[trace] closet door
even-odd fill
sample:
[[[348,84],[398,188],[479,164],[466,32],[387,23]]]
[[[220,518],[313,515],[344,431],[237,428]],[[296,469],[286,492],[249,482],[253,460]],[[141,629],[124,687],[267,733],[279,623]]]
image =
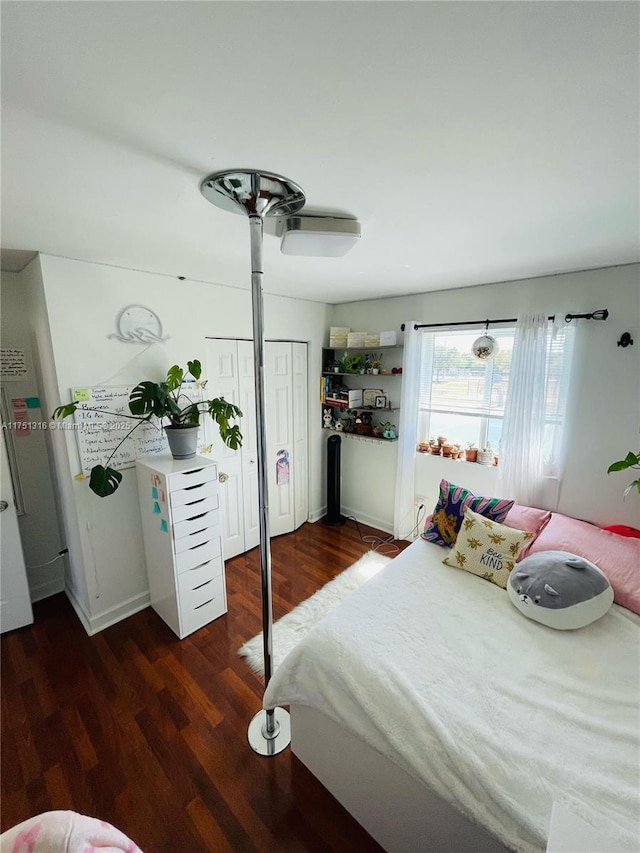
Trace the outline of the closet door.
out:
[[[212,445],[212,456],[218,463],[222,516],[222,551],[225,560],[247,550],[245,543],[243,465],[244,450],[234,452],[221,441],[216,424],[206,417],[206,441]],[[253,405],[247,406],[240,396],[238,345],[236,340],[206,339],[206,350],[208,393],[211,397],[220,396],[240,407],[243,412],[240,427],[243,437],[243,448],[247,445],[246,432],[251,430],[251,417],[255,421]]]
[[[293,531],[308,518],[307,399],[307,344],[267,341],[265,345],[265,413],[267,430],[266,443],[270,534],[274,536]],[[239,452],[231,451],[221,441],[214,425],[206,440],[213,445],[213,454],[218,463],[221,481],[220,490],[223,513],[223,553],[225,560],[259,545],[259,515],[253,342],[244,340],[206,339],[207,372],[211,392],[239,406],[243,412],[241,423],[244,444]]]
[[[293,342],[292,347],[293,401],[293,436],[294,442],[293,465],[294,493],[294,530],[308,520],[308,392],[307,343]]]
[[[266,416],[267,432],[267,468],[269,487],[270,530],[272,537],[294,530],[294,494],[293,471],[294,466],[293,413],[293,381],[292,344],[288,342],[266,342],[265,354]]]
[[[252,341],[238,340],[238,375],[240,407],[244,414],[243,421],[242,477],[244,528],[245,552],[259,544],[259,519],[257,447],[255,404],[254,354]]]

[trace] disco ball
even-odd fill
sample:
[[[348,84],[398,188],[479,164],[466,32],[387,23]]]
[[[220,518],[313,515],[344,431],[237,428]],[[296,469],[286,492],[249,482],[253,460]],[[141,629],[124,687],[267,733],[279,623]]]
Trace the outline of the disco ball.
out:
[[[487,334],[483,334],[474,341],[472,345],[472,353],[476,359],[485,362],[494,357],[498,352],[499,348],[497,340],[493,337]]]

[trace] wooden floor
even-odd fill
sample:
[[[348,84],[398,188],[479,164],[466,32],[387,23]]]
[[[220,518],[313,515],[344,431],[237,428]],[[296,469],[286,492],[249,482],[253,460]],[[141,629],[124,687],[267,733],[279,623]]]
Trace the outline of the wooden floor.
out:
[[[3,830],[37,813],[53,809],[70,809],[109,821],[126,833],[147,853],[196,853],[200,851],[380,851],[379,847],[288,750],[274,758],[256,756],[247,744],[247,724],[260,707],[263,683],[237,655],[237,648],[261,630],[259,552],[255,550],[226,562],[229,613],[181,642],[150,608],[88,638],[63,593],[34,605],[35,624],[2,636],[1,826]],[[360,537],[380,532],[348,522],[343,528],[312,524],[272,541],[274,620],[290,610],[372,548]]]

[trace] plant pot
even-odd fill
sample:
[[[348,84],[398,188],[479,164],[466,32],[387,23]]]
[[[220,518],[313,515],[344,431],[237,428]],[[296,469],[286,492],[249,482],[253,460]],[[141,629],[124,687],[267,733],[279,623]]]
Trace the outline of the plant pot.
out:
[[[484,465],[493,465],[493,452],[490,450],[483,451],[479,450],[477,454],[477,463]]]
[[[447,444],[443,444],[442,447],[442,453],[443,457],[450,457],[452,452],[452,445]]]
[[[476,448],[472,449],[466,449],[464,452],[466,461],[471,462],[477,462],[477,452],[478,452]]]
[[[440,455],[440,449],[441,451],[440,445],[430,445],[429,450],[430,454],[435,455]]]
[[[165,426],[165,430],[171,453],[174,459],[180,460],[193,458],[196,454],[198,435],[198,424],[189,424],[182,426]]]

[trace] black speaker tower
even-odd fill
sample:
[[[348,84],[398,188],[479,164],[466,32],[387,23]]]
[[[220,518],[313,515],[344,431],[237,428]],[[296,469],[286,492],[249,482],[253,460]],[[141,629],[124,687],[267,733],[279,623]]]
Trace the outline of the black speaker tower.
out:
[[[340,435],[334,434],[329,437],[327,443],[327,514],[323,517],[322,521],[325,525],[334,526],[344,525],[347,519],[340,513],[340,499],[341,439]]]

